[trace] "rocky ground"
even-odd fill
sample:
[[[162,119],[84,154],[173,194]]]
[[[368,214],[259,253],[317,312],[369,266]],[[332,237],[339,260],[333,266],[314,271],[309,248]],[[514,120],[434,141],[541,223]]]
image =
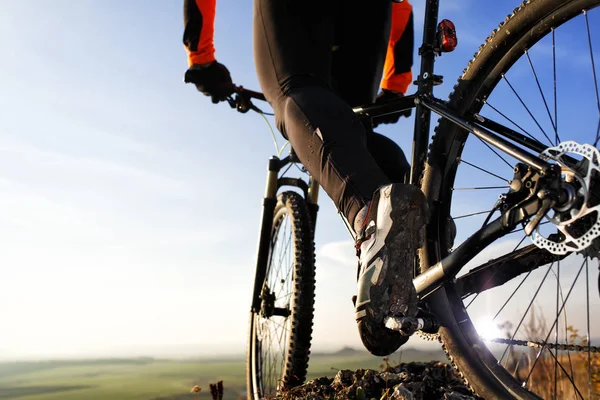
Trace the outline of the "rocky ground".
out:
[[[381,371],[359,369],[358,371],[340,370],[334,378],[317,378],[284,394],[278,395],[272,399],[277,400],[301,399],[310,400],[336,400],[340,399],[363,400],[433,400],[437,399],[454,400],[469,400],[480,399],[472,394],[449,365],[438,361],[425,363],[409,363],[401,364],[395,367],[388,366]]]

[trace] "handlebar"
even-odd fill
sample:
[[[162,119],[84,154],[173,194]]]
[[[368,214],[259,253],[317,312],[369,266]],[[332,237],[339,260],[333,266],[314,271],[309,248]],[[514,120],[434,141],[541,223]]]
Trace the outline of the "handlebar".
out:
[[[249,97],[257,100],[266,101],[264,94],[254,91],[246,89],[242,86],[238,86],[234,85],[234,92],[241,95],[245,95]]]
[[[230,96],[227,100],[231,107],[242,113],[246,113],[247,111],[252,110],[260,113],[264,113],[253,104],[252,105],[251,99],[266,101],[265,97],[262,93],[246,89],[241,86],[233,85],[234,96]]]

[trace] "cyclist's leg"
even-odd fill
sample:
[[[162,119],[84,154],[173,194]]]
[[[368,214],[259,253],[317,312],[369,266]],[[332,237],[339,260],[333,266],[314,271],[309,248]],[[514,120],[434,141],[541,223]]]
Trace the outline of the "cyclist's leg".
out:
[[[360,213],[357,220],[364,219],[361,230],[362,236],[358,241],[360,270],[355,308],[359,332],[364,345],[374,355],[389,355],[409,339],[384,328],[385,316],[415,317],[417,310],[417,297],[412,281],[413,268],[417,249],[422,245],[426,212],[424,194],[416,187],[400,183],[386,186],[375,192],[368,210]],[[332,65],[332,80],[336,92],[352,106],[374,102],[383,70],[383,60],[389,37],[389,14],[385,18],[373,16],[375,3],[370,2],[368,9],[357,7],[345,7],[336,25],[336,37]],[[368,148],[390,180],[403,182],[408,165],[401,149],[392,141],[375,133],[368,127]],[[379,3],[381,10],[392,2]],[[398,168],[405,170],[398,173]]]
[[[377,57],[382,63],[388,37],[391,0],[372,0],[367,4],[361,0],[255,0],[255,57],[257,70],[262,89],[275,110],[278,127],[289,139],[301,161],[320,183],[338,207],[351,222],[359,211],[364,215],[364,226],[353,225],[360,234],[359,276],[356,315],[359,331],[364,344],[375,355],[386,355],[396,350],[407,338],[384,328],[384,318],[388,315],[414,316],[416,312],[416,294],[411,278],[416,248],[421,244],[425,215],[425,197],[415,186],[389,185],[390,181],[374,160],[366,145],[366,134],[361,122],[356,118],[349,105],[330,89],[331,58],[336,23],[348,30],[349,36],[364,29],[377,31],[372,43],[368,43],[356,53],[365,58]],[[353,10],[352,23],[346,24],[347,15],[336,18],[349,8]],[[355,88],[375,95],[378,85],[377,81],[372,87]]]
[[[367,7],[358,1],[324,0],[255,0],[254,32],[255,61],[261,87],[274,109],[278,128],[288,138],[303,164],[317,180],[351,224],[356,215],[368,202],[377,188],[389,183],[389,179],[381,170],[366,147],[366,137],[364,128],[347,103],[331,90],[330,81],[331,59],[336,14],[343,8],[361,7],[371,9],[371,4]],[[384,4],[389,7],[389,0],[378,0],[372,2]]]
[[[379,166],[393,183],[407,183],[410,176],[410,165],[403,151],[397,143],[388,137],[368,129],[367,130],[367,146]]]
[[[331,79],[334,91],[352,107],[374,103],[383,73],[384,58],[388,43],[389,32],[384,24],[372,19],[373,23],[365,19],[363,10],[345,8],[342,12],[336,27],[332,60]],[[367,135],[367,147],[379,166],[390,180],[395,183],[403,183],[410,172],[410,166],[403,151],[397,143],[385,136],[375,132],[370,124],[364,127]]]

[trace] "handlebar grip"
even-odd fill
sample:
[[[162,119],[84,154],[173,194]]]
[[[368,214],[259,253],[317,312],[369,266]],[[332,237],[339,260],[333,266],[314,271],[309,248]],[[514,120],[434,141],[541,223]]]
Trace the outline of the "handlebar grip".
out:
[[[266,101],[264,94],[254,91],[246,89],[241,86],[235,86],[234,84],[234,91],[240,95],[241,96],[247,98],[255,99],[263,101]]]
[[[249,95],[252,98],[263,101],[266,101],[266,99],[263,93],[253,91],[244,89],[245,93]]]

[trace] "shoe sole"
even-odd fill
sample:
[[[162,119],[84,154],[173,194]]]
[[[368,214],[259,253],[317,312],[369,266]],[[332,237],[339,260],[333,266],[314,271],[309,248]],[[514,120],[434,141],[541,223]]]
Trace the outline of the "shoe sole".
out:
[[[385,316],[416,316],[418,301],[415,289],[411,279],[404,279],[408,276],[413,277],[413,268],[417,255],[417,251],[423,244],[427,214],[425,196],[416,186],[397,184],[382,190],[380,196],[391,197],[392,205],[390,215],[392,226],[384,241],[385,245],[380,253],[383,264],[376,284],[370,287],[369,292],[370,301],[357,307],[356,312],[359,334],[364,345],[374,356],[385,356],[391,354],[408,341],[408,337],[386,328],[383,321]],[[394,255],[393,259],[390,254]]]

